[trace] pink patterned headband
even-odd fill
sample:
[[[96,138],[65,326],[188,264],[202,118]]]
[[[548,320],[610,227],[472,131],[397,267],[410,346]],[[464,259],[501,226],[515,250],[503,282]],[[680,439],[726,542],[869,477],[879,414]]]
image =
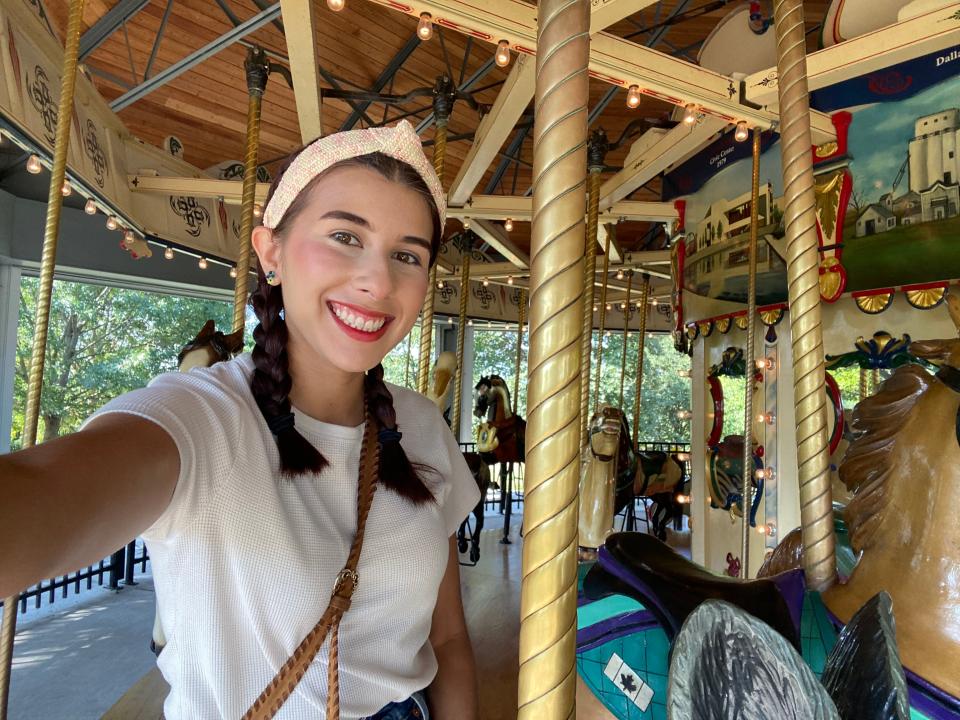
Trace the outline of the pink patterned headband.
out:
[[[379,152],[406,163],[418,173],[427,186],[437,206],[442,229],[446,214],[446,197],[439,179],[433,167],[424,154],[420,139],[408,121],[403,120],[392,127],[382,127],[341,132],[320,138],[303,150],[285,172],[263,214],[263,226],[272,229],[277,227],[291,203],[312,179],[338,162],[351,158]]]

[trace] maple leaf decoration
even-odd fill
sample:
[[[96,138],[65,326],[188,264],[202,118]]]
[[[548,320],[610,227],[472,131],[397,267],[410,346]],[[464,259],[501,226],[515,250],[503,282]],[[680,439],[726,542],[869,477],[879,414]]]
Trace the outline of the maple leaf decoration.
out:
[[[627,674],[621,674],[621,678],[620,682],[622,687],[624,691],[630,693],[635,692],[637,688],[634,683],[635,678],[631,675]]]

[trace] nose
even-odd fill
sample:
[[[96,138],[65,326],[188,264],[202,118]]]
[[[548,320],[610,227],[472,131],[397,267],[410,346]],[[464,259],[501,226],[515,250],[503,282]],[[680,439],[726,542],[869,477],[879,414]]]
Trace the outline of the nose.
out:
[[[363,257],[358,264],[357,271],[354,282],[357,289],[369,295],[372,300],[381,300],[390,296],[394,289],[395,281],[393,276],[389,258],[383,257],[376,253],[365,253]]]

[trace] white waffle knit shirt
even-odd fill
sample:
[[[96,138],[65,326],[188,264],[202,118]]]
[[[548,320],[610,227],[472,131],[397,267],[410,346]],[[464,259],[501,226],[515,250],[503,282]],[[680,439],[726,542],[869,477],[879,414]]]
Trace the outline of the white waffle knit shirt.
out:
[[[355,533],[358,471],[362,428],[330,425],[296,412],[296,427],[331,463],[322,473],[293,480],[280,478],[277,446],[248,388],[254,365],[248,354],[206,369],[161,375],[144,388],[115,399],[97,413],[125,412],[151,420],[169,433],[180,451],[180,475],[170,505],[143,535],[151,556],[162,625],[168,641],[157,662],[171,689],[163,707],[166,720],[239,719],[328,607],[334,579],[345,563]],[[436,470],[432,486],[439,502],[417,507],[381,485],[375,493],[358,568],[359,585],[340,627],[341,718],[364,717],[431,684],[438,666],[428,638],[438,590],[448,559],[448,538],[479,500],[479,492],[449,429],[431,401],[407,389],[390,385],[404,449],[411,461],[422,463]],[[325,718],[327,643],[277,717],[288,720]]]

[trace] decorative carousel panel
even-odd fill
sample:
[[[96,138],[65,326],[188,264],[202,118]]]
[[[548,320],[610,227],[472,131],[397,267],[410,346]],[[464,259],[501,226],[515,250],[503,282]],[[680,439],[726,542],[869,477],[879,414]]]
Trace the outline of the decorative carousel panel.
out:
[[[913,307],[919,309],[930,309],[939,305],[944,299],[947,290],[946,285],[942,287],[936,287],[910,290],[906,290],[905,293],[908,303]]]
[[[889,307],[893,300],[894,293],[892,291],[883,293],[866,295],[854,295],[854,299],[857,306],[862,312],[869,314],[879,314],[885,311]]]

